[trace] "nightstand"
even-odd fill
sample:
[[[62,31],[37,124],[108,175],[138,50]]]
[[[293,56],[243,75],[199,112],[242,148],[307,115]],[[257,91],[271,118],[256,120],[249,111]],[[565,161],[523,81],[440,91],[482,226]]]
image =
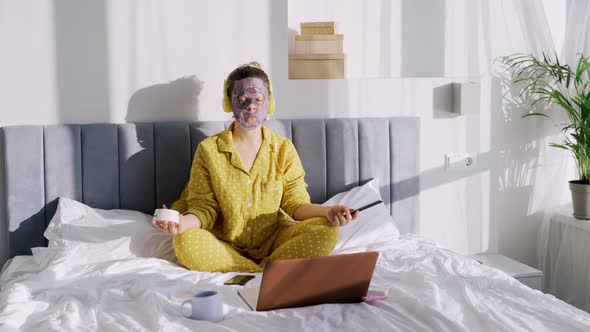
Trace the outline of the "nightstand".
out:
[[[500,254],[490,253],[481,253],[479,254],[471,255],[470,257],[481,262],[483,264],[503,271],[530,288],[542,291],[542,284],[543,273],[536,269]]]
[[[562,300],[583,310],[590,312],[590,271],[588,261],[590,254],[590,220],[580,220],[572,217],[572,208],[571,204],[559,207],[548,213],[551,218],[545,218],[541,226],[541,234],[538,248],[539,266],[543,273],[544,290]]]

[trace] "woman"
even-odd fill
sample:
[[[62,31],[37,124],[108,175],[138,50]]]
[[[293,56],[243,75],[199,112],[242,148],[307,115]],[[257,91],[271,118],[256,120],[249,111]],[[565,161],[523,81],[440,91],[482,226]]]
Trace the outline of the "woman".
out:
[[[180,263],[189,269],[202,271],[219,272],[239,271],[248,272],[260,272],[266,263],[273,260],[298,258],[328,255],[334,247],[338,237],[338,226],[345,225],[358,217],[358,211],[352,216],[349,208],[340,205],[327,207],[310,203],[310,198],[304,178],[305,174],[295,148],[290,140],[272,132],[263,125],[266,117],[274,112],[274,101],[270,79],[256,62],[239,67],[230,73],[224,84],[224,111],[233,113],[235,120],[227,129],[202,141],[196,150],[189,181],[179,199],[171,207],[181,213],[181,219],[179,224],[163,220],[154,222],[155,227],[172,235],[174,249]]]

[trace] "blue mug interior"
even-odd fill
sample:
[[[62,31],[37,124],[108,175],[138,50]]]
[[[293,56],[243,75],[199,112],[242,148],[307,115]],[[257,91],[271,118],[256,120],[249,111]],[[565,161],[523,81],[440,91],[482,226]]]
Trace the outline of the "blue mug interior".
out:
[[[194,294],[193,297],[198,298],[200,298],[209,297],[217,294],[217,292],[215,291],[202,291]]]

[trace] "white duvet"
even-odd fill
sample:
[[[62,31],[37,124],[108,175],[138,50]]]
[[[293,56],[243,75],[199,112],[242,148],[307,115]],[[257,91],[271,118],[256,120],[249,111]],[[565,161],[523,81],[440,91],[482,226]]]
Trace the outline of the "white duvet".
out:
[[[0,279],[0,331],[53,331],[273,331],[528,331],[590,331],[590,315],[551,296],[528,288],[499,270],[487,267],[416,236],[406,235],[388,245],[342,250],[338,253],[377,249],[381,252],[370,289],[383,291],[389,295],[389,299],[373,304],[327,304],[310,307],[261,312],[252,312],[236,293],[239,286],[223,286],[222,282],[233,274],[191,272],[165,260],[153,258],[136,258],[86,265],[61,253],[50,259],[56,252],[51,248],[37,248],[32,256],[17,256],[5,270]],[[220,323],[194,321],[181,316],[180,306],[185,294],[206,289],[215,289],[223,293],[225,317]],[[255,286],[261,279],[255,278],[247,286]]]

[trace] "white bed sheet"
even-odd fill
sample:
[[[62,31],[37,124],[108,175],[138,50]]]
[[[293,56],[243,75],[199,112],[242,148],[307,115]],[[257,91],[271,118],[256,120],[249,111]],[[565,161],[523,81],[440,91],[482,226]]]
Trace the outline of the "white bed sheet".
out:
[[[590,331],[590,315],[551,296],[528,288],[501,271],[480,264],[473,260],[437,246],[432,242],[413,235],[405,235],[387,246],[355,248],[337,252],[341,253],[377,249],[381,252],[370,289],[384,291],[390,299],[372,304],[327,304],[310,307],[261,312],[252,312],[236,293],[239,286],[222,286],[230,274],[188,271],[164,260],[152,258],[136,258],[92,265],[72,264],[62,255],[52,258],[51,248],[36,250],[34,257],[16,257],[0,277],[0,330],[53,331],[118,331],[122,330],[145,331],[257,331],[262,330],[285,331],[514,331]],[[183,317],[179,310],[184,294],[206,289],[214,289],[223,292],[225,319],[219,323],[195,321]],[[256,286],[261,278],[255,278],[247,286]]]

